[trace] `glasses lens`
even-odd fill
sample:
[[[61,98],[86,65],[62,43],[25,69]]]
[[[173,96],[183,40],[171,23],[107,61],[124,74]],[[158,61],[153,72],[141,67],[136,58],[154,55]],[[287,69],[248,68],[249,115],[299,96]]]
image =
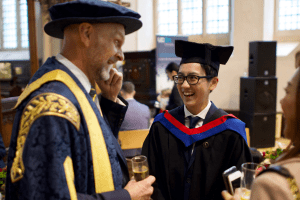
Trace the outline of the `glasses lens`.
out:
[[[184,77],[182,76],[175,76],[174,78],[175,82],[180,84],[183,83]]]
[[[189,83],[190,84],[197,84],[198,80],[198,77],[193,75],[189,75],[188,77],[187,75],[187,80]]]

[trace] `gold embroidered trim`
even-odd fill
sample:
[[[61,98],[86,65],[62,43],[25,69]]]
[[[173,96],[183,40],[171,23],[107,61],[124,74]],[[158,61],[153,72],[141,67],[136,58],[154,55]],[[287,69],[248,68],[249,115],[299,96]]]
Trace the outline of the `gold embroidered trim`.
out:
[[[27,136],[31,126],[35,120],[42,116],[48,115],[61,117],[66,119],[72,123],[78,131],[80,127],[80,116],[76,107],[72,103],[72,102],[63,96],[58,94],[52,93],[43,93],[33,98],[26,106],[24,110],[21,118],[20,127],[17,140],[16,154],[12,165],[11,172],[11,179],[13,183],[18,181],[18,180],[22,179],[25,169],[22,158],[23,150]]]
[[[77,195],[75,186],[74,181],[74,173],[72,160],[68,155],[65,160],[63,165],[64,167],[65,172],[66,180],[69,190],[71,200],[77,200]]]
[[[293,178],[287,178],[287,180],[290,186],[290,189],[293,195],[293,198],[296,200],[300,200],[300,195],[298,186],[295,179]]]
[[[96,193],[101,193],[115,190],[114,189],[114,185],[110,161],[105,142],[99,122],[95,113],[85,95],[75,81],[65,72],[57,69],[49,72],[45,74],[41,77],[26,87],[23,93],[21,94],[15,107],[16,109],[20,104],[20,103],[34,91],[40,87],[45,83],[52,81],[59,81],[65,84],[72,92],[76,98],[80,106],[87,124],[88,129],[90,138],[91,148],[92,153],[94,174],[95,186]]]

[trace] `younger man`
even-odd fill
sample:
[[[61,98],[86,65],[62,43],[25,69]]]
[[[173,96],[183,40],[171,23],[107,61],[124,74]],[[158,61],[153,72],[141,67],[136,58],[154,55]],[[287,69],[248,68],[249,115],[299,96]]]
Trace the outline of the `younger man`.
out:
[[[162,113],[157,116],[143,145],[142,154],[148,156],[150,174],[156,176],[156,181],[153,185],[154,188],[153,199],[198,199],[205,200],[222,199],[221,192],[225,187],[223,182],[222,173],[230,167],[235,166],[239,169],[242,163],[252,161],[251,154],[246,141],[245,124],[233,116],[218,108],[209,99],[209,95],[216,87],[218,83],[217,77],[220,64],[226,64],[233,50],[231,46],[227,47],[215,46],[208,44],[199,44],[191,42],[177,40],[175,43],[175,52],[177,56],[182,58],[178,74],[174,79],[179,93],[184,103],[184,105],[172,110],[169,112]]]

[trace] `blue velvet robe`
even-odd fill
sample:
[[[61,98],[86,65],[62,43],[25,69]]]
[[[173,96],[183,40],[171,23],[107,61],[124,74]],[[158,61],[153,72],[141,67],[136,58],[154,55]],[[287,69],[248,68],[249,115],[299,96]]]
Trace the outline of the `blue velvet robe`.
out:
[[[30,82],[31,83],[42,76],[46,73],[56,69],[62,70],[71,76],[84,93],[96,115],[100,124],[107,149],[111,166],[115,191],[98,194],[95,194],[95,188],[93,166],[90,139],[86,121],[77,100],[68,87],[61,82],[57,81],[47,82],[28,96],[17,108],[14,123],[8,158],[8,168],[6,184],[6,199],[70,199],[70,194],[65,175],[63,163],[68,155],[72,159],[75,179],[74,182],[78,199],[130,199],[129,193],[122,188],[129,180],[126,161],[116,138],[114,137],[117,133],[124,117],[127,108],[103,98],[100,103],[104,117],[101,117],[100,113],[92,99],[75,76],[62,64],[53,57],[48,59],[44,65],[39,69],[33,77]],[[10,172],[16,151],[17,140],[21,118],[23,114],[23,110],[29,101],[37,96],[45,93],[53,93],[61,95],[69,99],[79,112],[80,118],[80,129],[78,130],[69,120],[56,116],[48,115],[37,118],[31,126],[24,146],[23,155],[23,160],[25,171],[23,178],[14,183],[11,182]]]
[[[3,159],[6,155],[6,151],[5,146],[3,142],[2,136],[0,134],[0,168],[4,168],[5,167],[5,163],[4,163]]]

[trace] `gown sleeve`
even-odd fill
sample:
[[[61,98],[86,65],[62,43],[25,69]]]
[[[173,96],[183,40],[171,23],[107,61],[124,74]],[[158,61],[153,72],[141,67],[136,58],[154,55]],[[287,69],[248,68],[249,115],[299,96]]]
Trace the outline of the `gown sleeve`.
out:
[[[12,166],[13,159],[16,155],[15,150],[10,151],[10,158],[8,167],[6,187],[6,199],[46,199],[71,199],[71,191],[67,182],[67,174],[64,167],[64,163],[67,157],[72,158],[72,167],[74,171],[74,186],[77,199],[86,199],[90,200],[95,199],[104,199],[108,200],[115,199],[123,199],[130,200],[130,196],[126,189],[98,194],[89,195],[80,193],[81,188],[87,186],[87,182],[76,181],[77,177],[81,180],[78,175],[85,175],[77,172],[78,170],[83,167],[78,160],[84,159],[88,150],[85,145],[88,143],[86,136],[81,132],[76,129],[74,125],[67,120],[56,116],[42,116],[33,123],[28,132],[24,146],[22,161],[24,166],[23,177],[19,180],[12,183],[10,173]],[[16,143],[12,145],[16,147]]]
[[[162,152],[163,152],[160,144],[158,144],[162,141],[158,138],[159,134],[164,134],[163,129],[159,123],[154,123],[150,129],[150,131],[147,137],[144,142],[142,149],[142,155],[144,155],[148,158],[149,170],[149,174],[155,176],[156,180],[153,184],[154,190],[152,197],[152,199],[157,199],[164,200],[168,199],[167,188],[167,181],[165,178],[165,173],[166,173],[164,164],[162,156]]]
[[[103,114],[103,117],[107,123],[110,127],[115,137],[118,138],[118,133],[122,124],[122,123],[124,120],[125,115],[128,108],[128,104],[119,94],[118,98],[127,106],[124,106],[109,100],[99,95],[100,102],[100,106]]]

